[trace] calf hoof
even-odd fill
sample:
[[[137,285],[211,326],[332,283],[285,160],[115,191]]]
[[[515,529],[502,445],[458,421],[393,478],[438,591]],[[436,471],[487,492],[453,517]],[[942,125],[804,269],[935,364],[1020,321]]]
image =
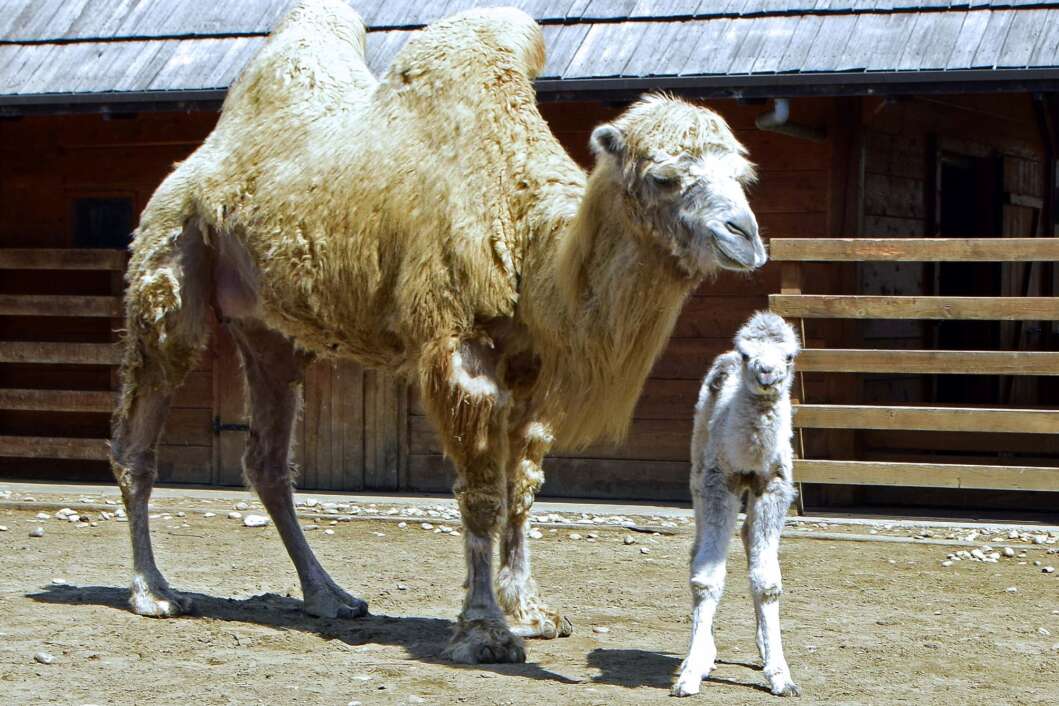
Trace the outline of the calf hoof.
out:
[[[192,600],[173,591],[164,581],[151,582],[141,576],[135,576],[130,589],[129,605],[133,613],[141,616],[163,618],[180,616],[191,612],[193,608]]]
[[[444,658],[454,662],[468,664],[491,663],[523,663],[526,658],[522,640],[514,635],[502,620],[486,618],[466,621],[460,618],[453,636],[443,654]]]
[[[771,693],[778,696],[789,697],[801,697],[801,691],[797,684],[792,681],[788,681],[784,683],[771,685]]]

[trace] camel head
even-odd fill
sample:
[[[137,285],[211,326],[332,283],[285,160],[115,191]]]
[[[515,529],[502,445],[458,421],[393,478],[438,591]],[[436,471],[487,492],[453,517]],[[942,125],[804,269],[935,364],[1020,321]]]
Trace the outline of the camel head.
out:
[[[740,328],[735,337],[735,349],[741,355],[743,370],[742,380],[749,391],[754,395],[771,397],[788,393],[793,380],[794,360],[800,350],[799,339],[792,327],[781,317],[771,312],[761,311],[756,313]]]
[[[689,276],[701,276],[720,268],[746,272],[763,266],[768,258],[744,190],[754,179],[754,167],[724,119],[709,109],[663,95],[651,95],[636,102],[614,122],[598,126],[592,133],[591,146],[597,158],[596,177],[607,176],[623,189],[629,217],[643,234],[675,258],[679,267]]]

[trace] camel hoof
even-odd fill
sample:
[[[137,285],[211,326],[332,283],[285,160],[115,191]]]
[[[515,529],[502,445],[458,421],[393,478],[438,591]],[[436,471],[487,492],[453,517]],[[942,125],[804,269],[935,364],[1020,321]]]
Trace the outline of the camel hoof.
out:
[[[482,619],[466,621],[461,619],[449,644],[443,653],[444,658],[457,663],[471,664],[488,663],[523,663],[526,658],[522,640],[514,635],[500,619]]]
[[[192,612],[193,606],[191,599],[181,596],[166,585],[152,585],[137,576],[133,581],[130,591],[129,605],[133,613],[141,616],[162,618],[175,617]]]
[[[362,617],[368,614],[368,603],[335,586],[321,584],[310,588],[303,591],[303,610],[308,614],[315,617],[330,619],[352,619]]]
[[[771,689],[771,693],[777,696],[788,697],[801,697],[801,691],[797,684],[792,681],[786,681],[788,682],[773,685]]]

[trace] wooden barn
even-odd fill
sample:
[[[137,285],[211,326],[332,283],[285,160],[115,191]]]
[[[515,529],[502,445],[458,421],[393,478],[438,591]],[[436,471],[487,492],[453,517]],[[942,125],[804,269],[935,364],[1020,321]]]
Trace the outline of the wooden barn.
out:
[[[797,418],[803,502],[810,507],[916,507],[1005,510],[1024,515],[1054,511],[1059,485],[1059,301],[1056,296],[1056,143],[1059,132],[1059,0],[504,0],[531,12],[543,26],[550,56],[538,84],[542,112],[568,150],[588,167],[588,133],[645,91],[662,90],[705,101],[728,119],[760,168],[751,201],[773,252],[770,264],[751,277],[722,274],[693,294],[644,391],[628,440],[622,447],[556,453],[547,464],[547,495],[664,500],[686,499],[691,410],[701,375],[750,312],[770,306],[798,323],[805,339]],[[114,394],[125,247],[146,200],[171,167],[197,147],[213,127],[227,87],[289,6],[291,0],[4,0],[0,14],[0,478],[87,480],[109,479],[105,442]],[[433,492],[448,489],[450,473],[412,390],[356,365],[317,363],[309,372],[296,446],[302,488]],[[176,399],[159,460],[163,483],[238,484],[245,427],[239,364],[223,329],[215,324],[210,347]],[[369,24],[368,57],[379,74],[406,40],[426,23],[481,1],[350,0]]]

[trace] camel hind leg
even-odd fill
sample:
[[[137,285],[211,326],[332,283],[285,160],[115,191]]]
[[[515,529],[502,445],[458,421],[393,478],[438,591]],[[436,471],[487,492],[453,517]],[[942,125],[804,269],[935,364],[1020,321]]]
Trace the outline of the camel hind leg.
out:
[[[190,601],[174,593],[157,567],[150,539],[148,503],[157,473],[156,447],[167,416],[171,396],[195,363],[207,339],[206,311],[210,273],[203,240],[197,227],[190,225],[169,229],[142,228],[136,239],[134,258],[130,264],[126,297],[126,328],[119,403],[112,418],[111,467],[122,492],[131,537],[133,560],[130,606],[136,614],[158,617],[176,616],[191,609]]]
[[[300,390],[309,356],[298,351],[288,339],[254,321],[240,321],[228,325],[243,359],[250,404],[250,433],[243,459],[244,474],[268,511],[297,570],[302,588],[305,612],[315,616],[330,618],[355,618],[367,614],[367,603],[351,595],[339,587],[322,567],[308,544],[295,513],[289,458],[291,434],[297,411]]]

